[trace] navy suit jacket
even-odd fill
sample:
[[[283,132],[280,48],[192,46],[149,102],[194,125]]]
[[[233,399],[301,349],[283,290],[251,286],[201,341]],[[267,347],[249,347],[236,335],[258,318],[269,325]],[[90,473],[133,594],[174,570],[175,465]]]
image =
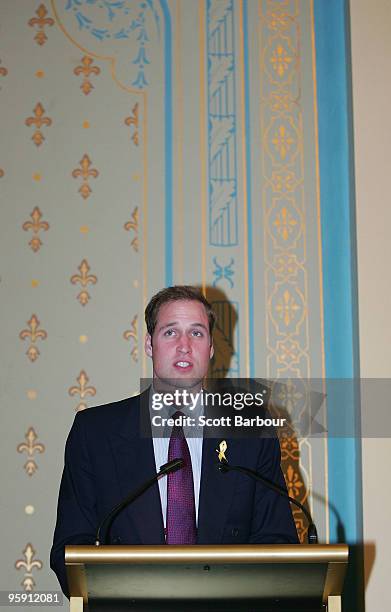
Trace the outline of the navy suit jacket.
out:
[[[106,514],[131,492],[155,474],[155,462],[152,438],[140,437],[140,401],[138,396],[115,403],[88,409],[77,413],[66,444],[64,469],[60,488],[56,526],[51,554],[51,566],[57,576],[64,593],[69,597],[64,560],[64,546],[70,544],[94,544],[97,527]],[[223,474],[217,470],[220,440],[204,438],[203,446],[197,536],[197,544],[298,543],[297,534],[289,503],[286,499],[246,476],[235,472]],[[159,490],[157,483],[118,515],[111,528],[111,544],[165,544],[164,529]],[[227,459],[233,465],[240,465],[257,470],[271,480],[285,486],[280,464],[280,447],[277,439],[273,438],[227,440]]]

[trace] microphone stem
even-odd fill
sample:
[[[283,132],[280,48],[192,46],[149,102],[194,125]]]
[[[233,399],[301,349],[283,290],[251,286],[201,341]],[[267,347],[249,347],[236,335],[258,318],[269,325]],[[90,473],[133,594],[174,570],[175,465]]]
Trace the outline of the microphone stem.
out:
[[[288,500],[302,510],[309,524],[308,531],[308,539],[310,544],[318,543],[316,527],[308,510],[299,502],[290,496],[284,488],[262,476],[252,469],[238,466],[232,466],[228,464],[221,464],[222,469],[219,471],[237,471],[254,478],[281,495],[288,498]]]
[[[107,544],[108,536],[109,536],[112,523],[116,515],[125,507],[137,499],[141,495],[151,486],[158,480],[162,477],[166,475],[166,471],[160,471],[155,476],[145,483],[135,491],[134,491],[125,499],[118,504],[104,519],[100,524],[97,531],[96,536],[96,540],[95,545],[98,546],[100,545],[100,533],[104,526],[107,524],[106,532],[104,540],[104,544]]]

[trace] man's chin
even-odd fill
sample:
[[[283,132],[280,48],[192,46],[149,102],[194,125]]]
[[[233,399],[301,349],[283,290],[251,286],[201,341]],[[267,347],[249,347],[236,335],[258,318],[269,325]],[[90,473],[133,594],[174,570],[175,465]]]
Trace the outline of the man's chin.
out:
[[[180,390],[195,391],[200,389],[202,385],[203,378],[185,377],[180,377],[176,376],[171,378],[154,378],[154,388],[160,391],[173,392],[177,389]]]

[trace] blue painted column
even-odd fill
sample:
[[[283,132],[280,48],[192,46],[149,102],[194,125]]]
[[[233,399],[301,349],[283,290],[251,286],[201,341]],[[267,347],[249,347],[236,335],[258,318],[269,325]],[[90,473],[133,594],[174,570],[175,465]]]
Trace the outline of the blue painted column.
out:
[[[165,77],[164,108],[165,125],[164,128],[165,132],[164,136],[165,148],[164,152],[165,156],[165,286],[171,286],[173,283],[173,153],[172,149],[173,145],[173,111],[172,88],[172,36],[171,17],[167,2],[167,0],[160,0],[160,3],[164,17],[165,28],[164,29],[164,55]]]
[[[362,496],[359,391],[359,369],[357,270],[353,156],[350,44],[348,4],[346,0],[314,0],[314,15],[317,83],[322,240],[323,261],[325,342],[328,418],[328,430],[341,433],[341,424],[350,435],[329,438],[328,450],[329,494],[330,506],[336,508],[342,525],[344,534],[339,530],[336,514],[330,511],[330,542],[336,542],[342,537],[352,545],[350,571],[344,608],[357,611],[362,609],[362,567],[360,547],[362,540]],[[344,385],[343,392],[331,379],[349,379],[353,383]]]

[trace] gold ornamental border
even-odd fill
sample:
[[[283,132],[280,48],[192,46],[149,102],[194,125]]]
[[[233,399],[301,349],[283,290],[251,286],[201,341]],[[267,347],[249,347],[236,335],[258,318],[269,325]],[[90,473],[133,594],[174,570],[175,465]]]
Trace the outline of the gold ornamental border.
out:
[[[296,112],[292,113],[286,101],[298,103],[293,89],[295,81],[293,74],[296,70],[297,86],[300,94],[300,52],[301,48],[299,16],[303,6],[297,1],[281,3],[274,0],[258,3],[259,20],[258,33],[260,44],[260,62],[261,84],[260,95],[262,104],[271,111],[266,118],[260,110],[260,124],[263,144],[265,148],[262,153],[261,160],[262,174],[266,184],[262,194],[262,203],[264,211],[264,228],[266,308],[265,316],[266,334],[268,352],[275,353],[275,347],[270,345],[269,327],[272,323],[271,308],[271,298],[273,291],[269,286],[271,272],[274,277],[273,262],[280,249],[267,251],[268,237],[267,221],[271,219],[267,206],[268,195],[265,191],[269,176],[265,168],[267,149],[265,139],[269,129],[273,129],[274,122],[282,120],[284,124],[295,125],[297,142],[293,144],[300,159],[292,159],[291,163],[282,156],[280,163],[269,161],[271,169],[275,167],[280,171],[295,170],[295,163],[300,175],[296,177],[299,182],[304,180],[303,133],[302,109],[294,105]],[[324,317],[321,228],[320,211],[320,191],[316,67],[313,0],[310,1],[310,28],[312,59],[314,132],[315,136],[315,170],[318,249],[319,291],[320,312],[319,312],[321,343],[320,350],[322,379],[325,380],[324,325]],[[302,187],[298,195],[300,202],[297,207],[303,217],[303,234],[301,238],[301,248],[300,267],[304,275],[300,283],[304,291],[303,300],[303,321],[305,337],[301,351],[305,358],[305,377],[310,378],[311,364],[309,349],[309,336],[308,319],[309,315],[305,225],[305,206],[304,195]],[[278,82],[274,79],[273,84],[267,72],[266,59],[266,48],[279,38],[289,44],[290,51],[297,55],[297,62],[293,56],[283,70],[293,67],[288,81]],[[325,521],[326,541],[329,541],[328,474],[328,457],[327,438],[324,442],[324,487],[326,500],[325,509]],[[273,108],[268,100],[273,100],[273,94],[283,99],[285,105],[283,110]],[[284,337],[293,338],[290,329],[280,335],[276,329],[276,341]],[[309,440],[303,440],[307,447],[308,457],[311,463],[311,445]],[[312,465],[308,465],[307,484],[311,486],[312,480],[311,473]],[[263,78],[270,84],[270,90],[264,93]],[[298,39],[291,40],[291,27],[296,27],[295,34]],[[297,466],[306,471],[304,466],[298,462]],[[267,376],[271,375],[269,362]],[[298,285],[289,282],[291,288]],[[296,332],[295,339],[300,340]]]

